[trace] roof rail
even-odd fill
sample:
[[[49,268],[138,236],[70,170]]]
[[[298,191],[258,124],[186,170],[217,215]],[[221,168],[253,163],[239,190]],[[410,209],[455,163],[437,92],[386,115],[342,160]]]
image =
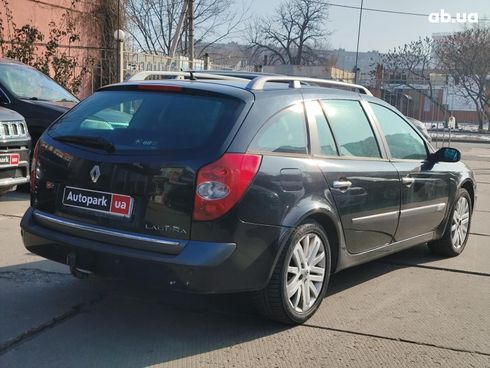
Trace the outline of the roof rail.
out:
[[[314,78],[303,77],[289,76],[260,76],[255,78],[248,83],[246,87],[249,90],[263,90],[266,83],[271,82],[289,82],[289,88],[301,88],[301,82],[310,84],[315,84],[319,86],[326,87],[340,87],[352,89],[356,90],[360,93],[362,93],[372,97],[372,93],[365,87],[361,85],[353,84],[349,83],[330,80]]]
[[[185,71],[143,71],[137,73],[130,78],[129,81],[140,81],[147,80],[148,77],[159,76],[169,78],[160,78],[163,79],[187,79],[214,80],[236,80],[243,81],[247,79],[237,77],[227,76],[216,74],[212,74],[203,72]]]

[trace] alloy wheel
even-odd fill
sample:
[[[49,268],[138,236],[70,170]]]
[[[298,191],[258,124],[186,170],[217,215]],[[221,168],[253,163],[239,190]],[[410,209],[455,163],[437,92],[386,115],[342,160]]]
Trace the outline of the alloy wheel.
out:
[[[470,207],[468,201],[466,197],[462,196],[457,202],[454,210],[453,217],[451,225],[451,238],[452,244],[455,249],[461,248],[464,244],[467,236],[469,224],[470,216]]]
[[[325,253],[325,244],[317,234],[309,233],[301,238],[295,245],[289,259],[286,280],[286,293],[289,303],[296,312],[301,313],[307,312],[315,303],[321,292],[324,283],[326,266]]]

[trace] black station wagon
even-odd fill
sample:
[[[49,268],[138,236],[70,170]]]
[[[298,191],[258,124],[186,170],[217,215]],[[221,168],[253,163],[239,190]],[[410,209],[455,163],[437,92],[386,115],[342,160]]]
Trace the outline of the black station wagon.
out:
[[[460,254],[466,245],[475,198],[475,181],[472,171],[461,162],[458,150],[446,147],[436,151],[401,113],[360,86],[318,79],[282,76],[253,76],[249,78],[197,73],[176,73],[188,80],[135,81],[104,87],[57,120],[41,137],[33,153],[31,206],[20,223],[26,249],[52,260],[68,264],[73,274],[79,277],[92,273],[99,275],[142,277],[181,291],[209,293],[250,292],[262,313],[270,318],[287,323],[303,323],[317,310],[325,294],[331,273],[426,242],[434,253],[451,257]]]

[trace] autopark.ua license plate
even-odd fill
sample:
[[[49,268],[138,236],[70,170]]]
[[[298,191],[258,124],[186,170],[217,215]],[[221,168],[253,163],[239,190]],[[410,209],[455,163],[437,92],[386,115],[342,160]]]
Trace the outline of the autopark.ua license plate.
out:
[[[99,212],[115,215],[117,216],[130,217],[133,205],[133,198],[129,196],[125,195],[90,190],[72,187],[65,187],[63,195],[63,205]]]
[[[20,158],[19,154],[3,154],[5,155],[0,155],[0,165],[18,165],[19,163]]]

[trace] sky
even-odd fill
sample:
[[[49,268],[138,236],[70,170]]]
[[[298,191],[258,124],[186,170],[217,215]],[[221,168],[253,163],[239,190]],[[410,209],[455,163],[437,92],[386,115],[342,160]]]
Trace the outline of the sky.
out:
[[[434,33],[451,32],[462,29],[463,25],[459,23],[431,23],[427,17],[376,12],[364,9],[362,19],[359,51],[369,51],[374,50],[385,52],[395,47],[417,39],[421,37],[430,36]],[[490,21],[483,21],[482,18],[490,19],[490,0],[374,0],[363,0],[363,7],[368,8],[425,14],[440,13],[442,9],[454,17],[459,13],[461,17],[470,13],[478,13],[479,23],[484,22],[490,26]],[[359,16],[359,10],[339,7],[331,5],[329,9],[329,18],[325,26],[332,33],[328,39],[331,49],[343,48],[349,51],[355,51],[356,47]],[[250,6],[251,16],[257,16],[273,14],[275,8],[284,0],[236,0],[236,8],[240,9],[244,6]],[[327,0],[333,4],[359,7],[362,0]]]

